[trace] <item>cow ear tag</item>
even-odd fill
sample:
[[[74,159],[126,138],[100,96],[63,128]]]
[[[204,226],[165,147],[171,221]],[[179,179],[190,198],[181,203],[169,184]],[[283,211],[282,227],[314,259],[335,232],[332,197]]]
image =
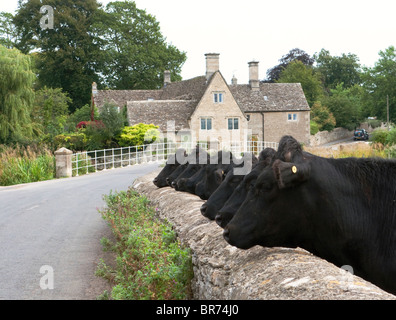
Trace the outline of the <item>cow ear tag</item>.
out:
[[[297,173],[297,167],[296,166],[292,166],[291,171],[292,169],[293,174]]]

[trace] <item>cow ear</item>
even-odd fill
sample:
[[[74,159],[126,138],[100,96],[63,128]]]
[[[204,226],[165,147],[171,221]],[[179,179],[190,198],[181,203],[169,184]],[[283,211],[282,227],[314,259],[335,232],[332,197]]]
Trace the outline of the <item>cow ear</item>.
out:
[[[273,163],[273,168],[278,185],[280,189],[292,187],[297,185],[309,179],[310,173],[310,166],[308,162],[296,163],[284,162],[278,159]]]

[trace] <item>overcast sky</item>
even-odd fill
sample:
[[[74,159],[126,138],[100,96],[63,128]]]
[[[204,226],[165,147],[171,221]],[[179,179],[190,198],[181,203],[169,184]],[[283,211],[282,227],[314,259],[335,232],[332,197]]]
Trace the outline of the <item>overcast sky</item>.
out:
[[[361,65],[372,66],[379,59],[378,52],[396,44],[396,0],[378,0],[374,1],[358,0],[333,0],[329,1],[307,0],[283,0],[279,1],[253,0],[236,1],[232,0],[136,0],[137,7],[145,10],[156,17],[160,24],[162,34],[166,37],[168,43],[175,45],[180,50],[186,52],[187,60],[182,69],[182,78],[186,79],[205,74],[205,53],[220,53],[220,70],[228,83],[234,74],[240,83],[248,83],[248,62],[254,60],[259,61],[260,79],[264,79],[268,69],[278,64],[278,60],[292,49],[297,48],[304,50],[311,56],[323,48],[329,50],[331,55],[340,55],[344,53],[354,53],[359,57]],[[13,12],[17,7],[17,0],[1,0],[0,11]],[[107,4],[110,0],[101,0],[100,3]]]

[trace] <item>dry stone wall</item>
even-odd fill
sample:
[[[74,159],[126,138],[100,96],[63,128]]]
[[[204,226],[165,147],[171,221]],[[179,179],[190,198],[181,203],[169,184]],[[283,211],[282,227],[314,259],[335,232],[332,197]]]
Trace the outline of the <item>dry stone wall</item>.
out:
[[[158,170],[134,181],[132,187],[142,194],[146,195],[158,209],[161,218],[166,219],[173,225],[182,243],[191,248],[193,257],[194,278],[192,283],[194,299],[226,300],[233,299],[279,299],[288,300],[295,299],[310,300],[314,299],[377,300],[381,299],[394,300],[395,296],[391,295],[359,277],[353,275],[340,268],[301,249],[280,248],[265,248],[257,246],[247,250],[241,250],[228,244],[222,237],[222,229],[214,222],[202,216],[200,212],[200,207],[204,201],[194,195],[176,191],[170,187],[158,188],[152,183],[153,178],[158,174]]]

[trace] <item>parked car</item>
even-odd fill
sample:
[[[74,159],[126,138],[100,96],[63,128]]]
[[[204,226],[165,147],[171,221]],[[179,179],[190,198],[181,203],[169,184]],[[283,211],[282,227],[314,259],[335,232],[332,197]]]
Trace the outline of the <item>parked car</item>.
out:
[[[367,140],[369,139],[369,135],[368,132],[364,129],[356,129],[354,132],[354,140]]]

